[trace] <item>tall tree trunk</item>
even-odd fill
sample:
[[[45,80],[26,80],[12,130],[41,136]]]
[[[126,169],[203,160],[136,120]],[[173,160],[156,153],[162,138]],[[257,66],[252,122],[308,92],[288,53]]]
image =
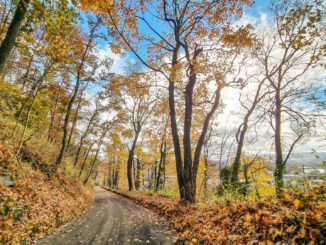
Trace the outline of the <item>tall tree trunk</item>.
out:
[[[139,134],[140,133],[136,132],[135,135],[131,148],[129,152],[127,163],[127,173],[128,185],[129,191],[132,191],[133,187],[132,172],[132,167],[133,163],[134,153],[136,146]]]
[[[167,151],[166,141],[163,141],[160,148],[160,158],[159,162],[158,169],[157,177],[154,191],[156,192],[162,188],[162,182],[163,184],[162,177],[164,169],[165,162]]]
[[[88,184],[87,183],[89,179],[89,178],[94,170],[98,156],[100,150],[103,143],[104,138],[106,134],[107,130],[105,130],[100,139],[96,153],[91,163],[91,168],[89,172],[84,181],[84,184]]]
[[[164,129],[160,146],[160,158],[158,168],[158,174],[154,190],[156,192],[160,189],[162,188],[162,180],[163,168],[164,168],[167,151],[167,134],[168,120],[167,118]]]
[[[116,166],[114,174],[113,182],[113,186],[114,188],[118,188],[119,186],[119,168],[120,167]]]
[[[88,85],[88,83],[87,83],[82,90],[80,94],[80,97],[78,101],[77,107],[73,121],[72,127],[70,128],[70,132],[68,137],[67,146],[67,150],[70,147],[72,136],[77,123],[78,114],[80,109],[81,109],[81,105],[83,94],[86,89]]]
[[[243,148],[245,136],[246,133],[248,128],[248,123],[249,117],[246,116],[244,120],[240,134],[238,140],[237,138],[238,143],[237,148],[235,159],[232,166],[232,171],[231,182],[234,183],[238,182],[238,178],[241,161],[242,150]]]
[[[77,121],[79,111],[81,106],[80,107],[80,103],[78,103],[75,115],[73,121],[72,125],[70,129],[69,135],[68,137],[66,150],[70,148],[71,141],[72,137]]]
[[[204,152],[204,162],[205,166],[204,175],[203,184],[204,192],[204,196],[206,196],[208,184],[209,176],[208,166],[209,161],[208,157],[209,157],[208,153],[209,154],[208,146],[208,142],[206,142],[204,148],[205,146],[204,150],[205,154]]]
[[[90,169],[83,182],[84,184],[85,185],[86,185],[90,177],[94,170],[96,162],[96,159],[97,151],[92,161],[91,162]]]
[[[177,81],[174,81],[175,74],[172,74],[169,83],[169,104],[170,118],[172,137],[173,141],[175,158],[177,175],[178,183],[180,198],[182,201],[184,198],[184,182],[185,182],[184,178],[183,163],[180,142],[179,137],[176,117],[175,100],[175,94],[174,96],[175,88],[175,84],[173,84]],[[178,63],[178,53],[180,48],[180,44],[177,44],[173,54],[172,61],[172,68],[174,68]]]
[[[186,87],[185,100],[185,109],[184,132],[183,140],[184,148],[184,171],[185,193],[184,200],[191,202],[196,202],[195,191],[195,185],[193,177],[192,160],[191,137],[192,116],[193,100],[193,92],[196,80],[196,74],[192,74],[189,79],[189,81]]]
[[[16,39],[19,34],[21,25],[25,17],[30,0],[20,0],[12,20],[8,28],[8,30],[4,39],[0,47],[0,74],[3,74],[6,63],[9,56],[14,46]]]
[[[282,111],[280,92],[281,91],[277,90],[275,96],[275,146],[276,164],[276,168],[274,174],[275,178],[276,190],[276,197],[280,197],[283,190],[284,186],[283,176],[285,168],[283,160],[282,150],[281,133],[281,109]]]
[[[162,189],[165,189],[165,185],[166,175],[166,156],[167,156],[166,154],[164,159],[163,166],[163,172],[162,185]]]
[[[196,188],[197,176],[202,148],[203,148],[209,125],[214,114],[217,110],[220,104],[221,91],[223,87],[218,87],[216,90],[214,103],[211,109],[207,115],[204,122],[201,134],[197,143],[195,151],[193,167],[193,171],[192,176],[194,184],[193,189],[194,198],[196,195]]]
[[[108,173],[107,180],[109,188],[112,188],[113,184],[112,185],[113,181],[113,159],[110,159],[108,163]]]
[[[241,156],[244,143],[245,136],[247,132],[248,128],[248,124],[250,116],[251,116],[259,102],[263,99],[266,94],[261,95],[261,89],[263,84],[266,79],[262,79],[264,80],[261,80],[257,88],[256,92],[255,97],[251,105],[250,109],[248,109],[243,121],[241,125],[239,126],[238,131],[236,136],[237,144],[237,149],[235,159],[232,166],[232,171],[231,182],[234,183],[238,181],[238,178],[241,160]]]
[[[80,83],[80,79],[77,79],[76,84],[73,95],[70,100],[68,105],[67,110],[64,121],[63,130],[63,135],[61,144],[61,148],[55,164],[57,167],[61,165],[64,155],[67,143],[68,127],[70,116],[73,104],[75,100],[77,93],[79,89]]]
[[[135,182],[135,189],[138,190],[140,189],[140,184],[141,184],[140,180],[141,174],[141,163],[139,159],[137,157],[136,162],[136,167]]]

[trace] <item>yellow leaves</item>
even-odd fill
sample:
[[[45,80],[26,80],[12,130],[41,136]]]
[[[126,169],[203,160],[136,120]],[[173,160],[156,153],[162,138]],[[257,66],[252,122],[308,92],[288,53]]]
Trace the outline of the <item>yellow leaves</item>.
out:
[[[299,200],[297,199],[293,201],[294,206],[296,210],[298,210],[302,208],[303,207],[303,203]]]
[[[194,238],[190,240],[192,241],[191,242],[195,244],[199,242],[198,241],[196,238]]]
[[[272,241],[268,240],[263,242],[258,242],[258,245],[273,245],[274,243]]]
[[[182,75],[181,72],[182,64],[180,63],[176,63],[178,64],[173,65],[170,72],[170,79],[172,82],[176,82],[179,81]]]
[[[249,213],[248,212],[245,216],[245,220],[246,222],[250,222],[252,219],[252,215]]]
[[[189,230],[185,230],[182,234],[181,232],[181,237],[187,237],[189,235],[190,231]]]
[[[225,29],[222,35],[222,41],[227,45],[238,45],[241,47],[249,47],[253,46],[254,36],[253,38],[252,33],[253,27],[249,24],[246,26],[242,26],[234,30],[233,28],[229,27]]]
[[[292,225],[288,227],[286,231],[291,233],[295,231],[297,227],[294,225]]]

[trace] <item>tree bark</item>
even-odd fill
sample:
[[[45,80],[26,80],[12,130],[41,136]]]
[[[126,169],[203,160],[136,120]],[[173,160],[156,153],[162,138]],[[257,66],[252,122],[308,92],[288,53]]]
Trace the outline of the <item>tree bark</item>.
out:
[[[231,182],[235,184],[238,180],[242,151],[244,143],[245,135],[247,132],[249,119],[252,114],[254,111],[257,105],[263,98],[266,94],[260,95],[260,91],[265,80],[264,78],[259,84],[256,92],[255,97],[250,108],[247,112],[241,125],[239,126],[238,131],[236,136],[237,144],[238,142],[237,149],[235,159],[232,166],[232,171]]]
[[[3,74],[5,67],[7,61],[14,46],[16,39],[19,34],[21,25],[25,17],[30,0],[20,0],[12,20],[9,26],[5,37],[0,47],[0,74]]]
[[[185,195],[184,194],[184,185],[185,179],[184,181],[183,163],[181,151],[181,149],[179,137],[176,117],[175,100],[174,94],[175,88],[174,80],[172,77],[169,82],[169,104],[170,118],[172,137],[173,141],[175,158],[177,175],[180,198],[182,200],[183,200]],[[172,63],[172,67],[174,67],[178,62],[178,54],[180,46],[177,44],[173,54]]]
[[[192,176],[194,184],[194,188],[193,193],[194,191],[194,196],[196,196],[196,186],[197,176],[199,165],[200,157],[207,133],[209,125],[214,114],[220,105],[221,91],[223,87],[218,87],[215,93],[215,98],[214,103],[211,109],[207,115],[205,119],[201,134],[196,146],[194,158],[193,169],[193,176]]]
[[[139,159],[137,157],[136,162],[136,168],[135,183],[135,189],[138,190],[140,189],[140,182],[141,184],[140,180],[141,168],[141,163]]]
[[[79,158],[80,152],[84,143],[85,138],[86,138],[89,131],[91,127],[92,123],[96,116],[98,111],[97,112],[97,108],[96,108],[92,115],[92,116],[89,121],[86,129],[82,136],[81,135],[80,141],[76,154],[74,161],[74,166],[76,166]]]
[[[162,176],[164,168],[167,152],[167,138],[166,140],[167,134],[168,120],[167,118],[164,129],[160,146],[160,159],[158,169],[158,174],[154,190],[156,192],[160,189],[162,188]]]
[[[281,103],[280,91],[277,89],[275,96],[275,142],[276,166],[274,174],[275,178],[276,190],[276,197],[280,197],[283,190],[284,186],[283,176],[285,168],[283,160],[282,150],[281,133],[281,112],[282,108]]]
[[[133,163],[134,153],[136,146],[139,135],[138,131],[137,133],[136,131],[135,135],[131,148],[129,152],[127,163],[127,175],[129,191],[132,191],[133,187],[132,172],[132,167]]]
[[[78,114],[80,109],[81,109],[81,105],[83,94],[86,89],[88,85],[88,82],[85,87],[82,90],[80,94],[80,98],[79,98],[75,114],[72,126],[70,129],[70,131],[67,143],[67,149],[68,149],[71,143],[72,136],[76,125],[77,123]]]
[[[248,127],[248,124],[249,116],[246,115],[245,119],[244,119],[241,131],[239,136],[237,149],[235,159],[232,166],[232,171],[231,182],[234,183],[238,182],[238,178],[241,161],[242,150],[243,148],[245,135],[247,131]]]
[[[191,137],[192,114],[193,100],[193,92],[196,80],[196,74],[192,74],[189,78],[189,81],[186,87],[185,100],[185,110],[184,131],[184,135],[183,139],[184,147],[184,171],[185,193],[184,200],[191,202],[196,202],[195,191],[195,185],[193,177],[192,160]]]

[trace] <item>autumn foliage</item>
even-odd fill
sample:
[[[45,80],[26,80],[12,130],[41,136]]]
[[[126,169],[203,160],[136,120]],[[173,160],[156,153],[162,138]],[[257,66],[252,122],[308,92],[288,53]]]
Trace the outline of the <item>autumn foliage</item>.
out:
[[[10,150],[6,147],[0,144],[0,167],[3,168],[2,173],[12,173],[12,177],[16,179],[14,187],[9,187],[0,184],[0,241],[5,244],[14,244],[31,243],[33,240],[41,238],[56,231],[58,227],[70,221],[79,215],[93,203],[92,190],[84,186],[79,182],[70,178],[63,173],[58,173],[56,177],[50,180],[47,176],[38,171],[33,171],[29,165],[20,165],[18,169],[14,162]]]
[[[324,88],[326,47],[325,42],[325,4],[319,0],[270,0],[268,5],[265,1],[243,0],[201,1],[181,0],[107,0],[58,0],[3,0],[0,4],[0,244],[28,244],[53,232],[79,215],[91,205],[94,193],[89,186],[96,184],[111,188],[162,193],[176,200],[167,199],[157,195],[119,191],[115,192],[157,212],[171,221],[171,226],[180,233],[179,242],[187,244],[326,244],[325,201],[325,168],[326,92]],[[294,157],[294,152],[308,154],[316,158],[311,161]]]
[[[157,195],[150,195],[142,193],[133,193],[122,191],[114,191],[114,192],[131,200],[136,203],[152,209],[169,220],[172,227],[180,233],[178,240],[180,243],[191,244],[230,244],[230,242],[234,244],[321,244],[325,243],[326,232],[325,221],[326,216],[325,205],[325,186],[305,192],[299,190],[285,193],[281,200],[273,199],[257,202],[219,202],[209,207],[198,205],[185,205],[175,200],[168,199]]]

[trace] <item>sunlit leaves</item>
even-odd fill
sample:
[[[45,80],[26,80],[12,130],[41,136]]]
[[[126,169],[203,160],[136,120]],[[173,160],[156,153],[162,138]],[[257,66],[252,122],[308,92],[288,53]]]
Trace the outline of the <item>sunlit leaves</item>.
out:
[[[188,244],[215,243],[222,244],[230,242],[240,244],[255,244],[296,243],[304,243],[319,244],[325,242],[323,235],[323,223],[325,219],[325,205],[322,200],[322,194],[326,189],[322,187],[306,192],[299,190],[286,194],[287,196],[280,200],[270,199],[260,202],[227,202],[217,203],[208,207],[204,207],[193,205],[184,205],[173,200],[160,197],[141,194],[134,194],[122,192],[118,192],[129,198],[133,201],[154,210],[171,221],[173,227],[180,232],[179,237],[179,242]]]

